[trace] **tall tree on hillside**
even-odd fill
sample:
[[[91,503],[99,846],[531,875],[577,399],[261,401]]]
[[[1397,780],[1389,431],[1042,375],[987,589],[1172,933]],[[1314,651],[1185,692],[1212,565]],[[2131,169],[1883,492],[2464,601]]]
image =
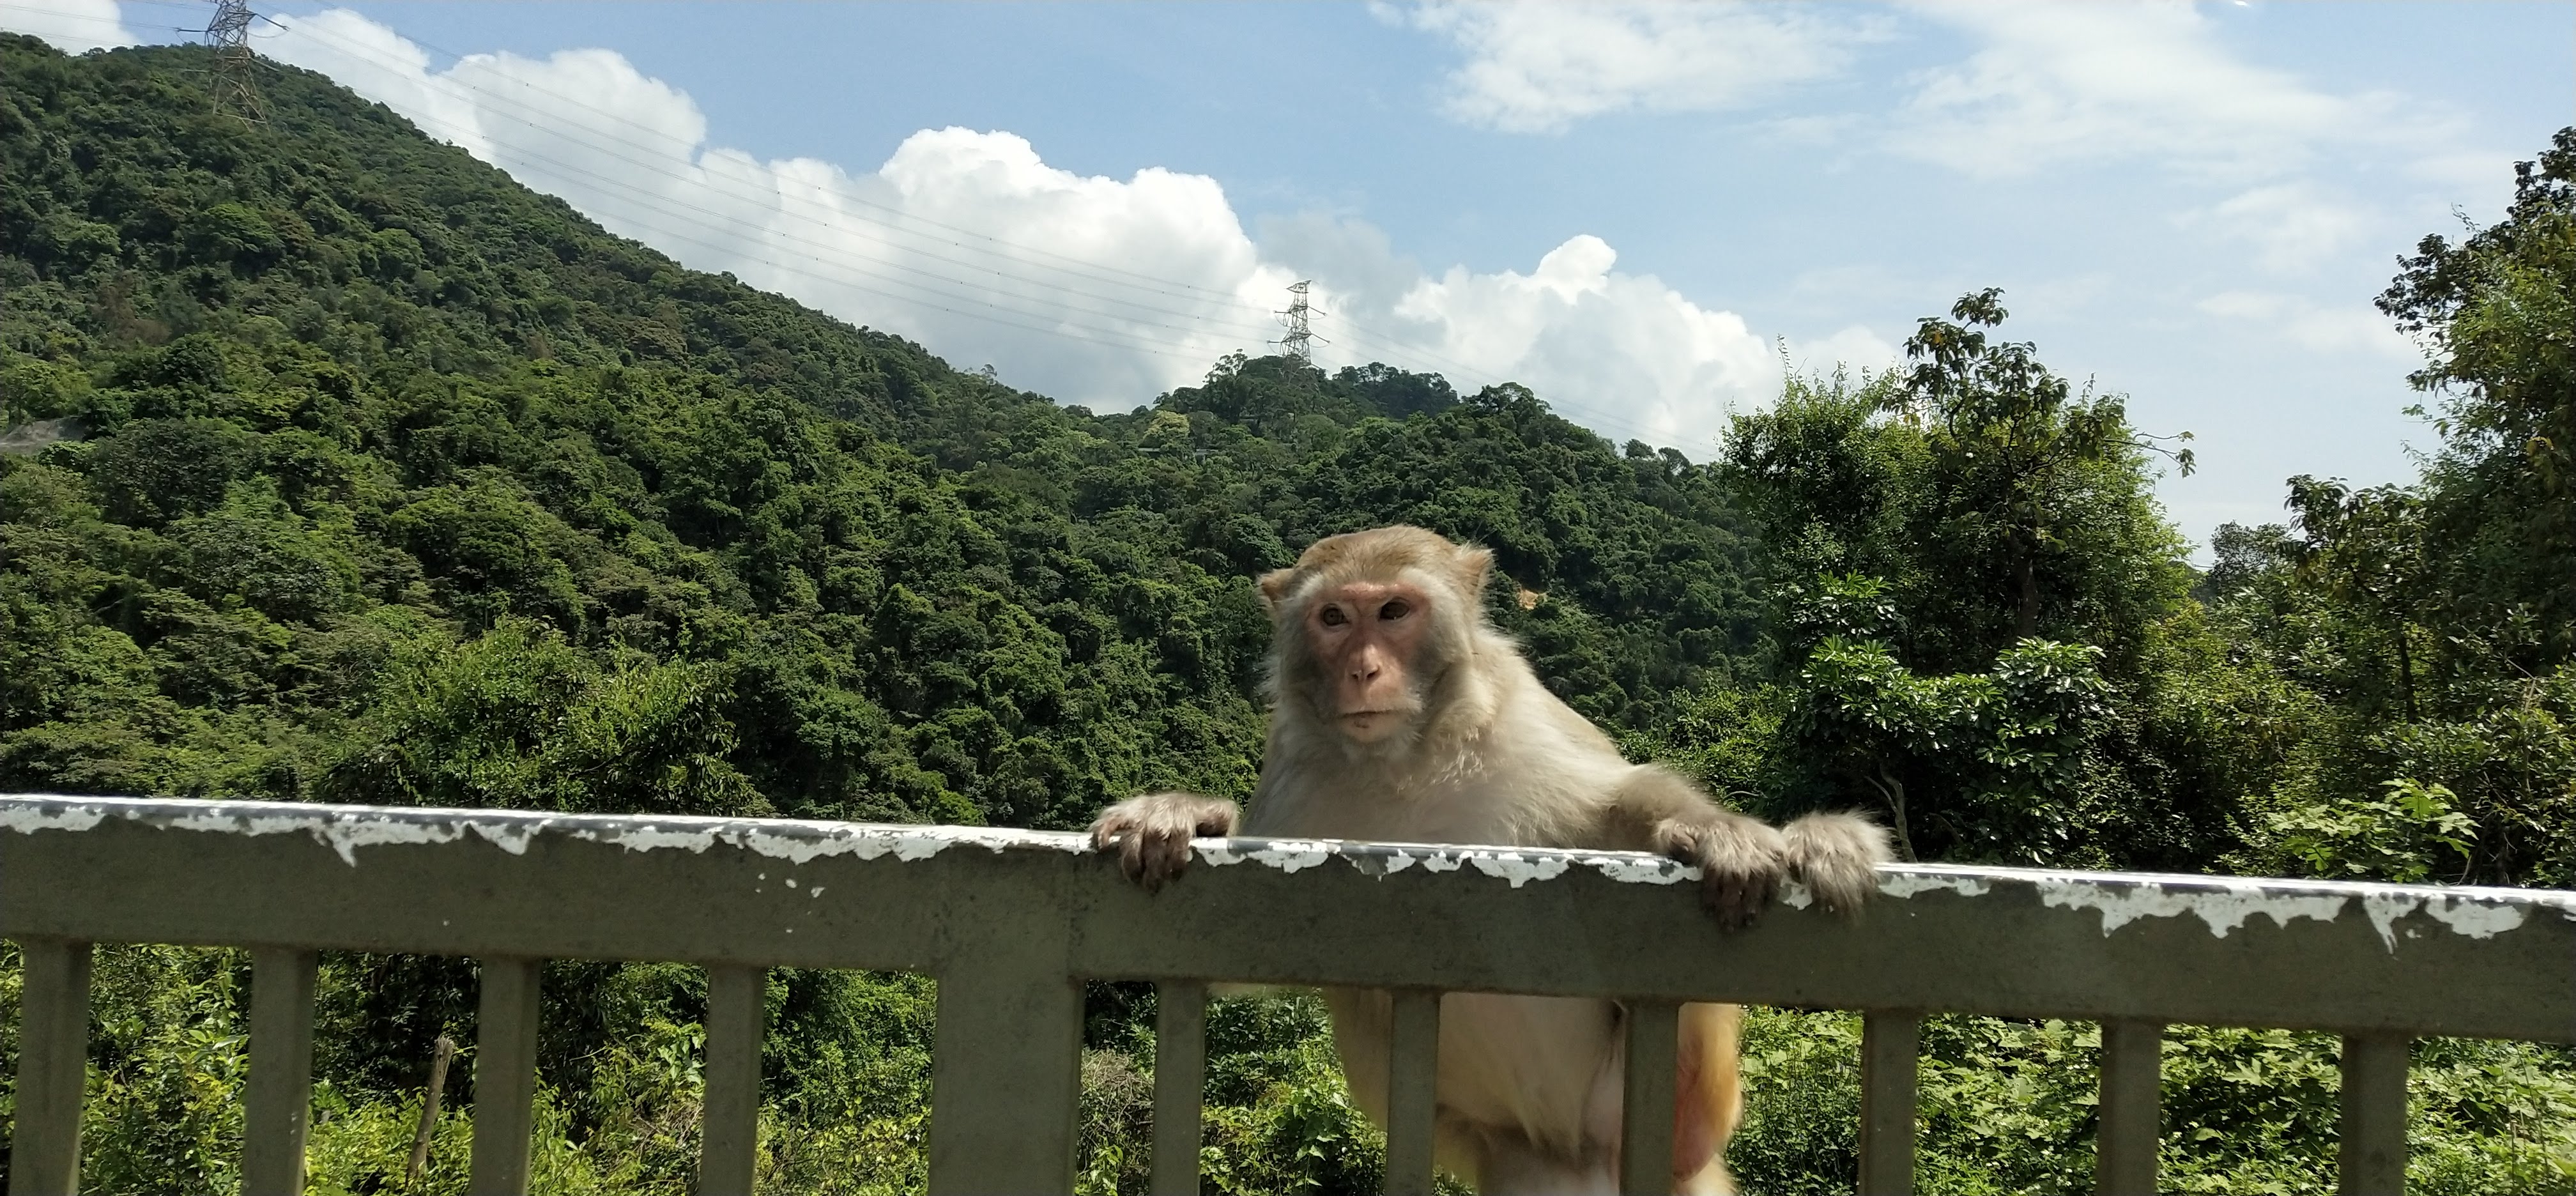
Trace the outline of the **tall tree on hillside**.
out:
[[[2502,222],[2473,230],[2456,246],[2437,234],[2425,238],[2377,303],[2430,349],[2431,361],[2411,378],[2417,388],[2438,397],[2442,445],[2422,479],[2429,570],[2461,623],[2520,623],[2534,631],[2529,642],[2508,650],[2519,668],[2541,670],[2576,656],[2576,126],[2561,130],[2536,162],[2517,163],[2515,197]]]
[[[1999,289],[1991,288],[1959,299],[1947,320],[1927,316],[1905,346],[1911,366],[1904,390],[1893,397],[1895,412],[1926,435],[1929,504],[1917,529],[1938,536],[1951,563],[1969,565],[1972,583],[2000,595],[2014,641],[2040,633],[2043,607],[2054,602],[2065,617],[2071,577],[2099,563],[2088,540],[2125,531],[2104,526],[2102,504],[2119,505],[2142,442],[2126,422],[2124,404],[2117,396],[2074,393],[2068,382],[2039,363],[2031,343],[1991,342],[1987,333],[2006,319]],[[2173,455],[2185,473],[2192,467],[2188,449]]]
[[[2148,712],[2157,684],[2146,659],[2163,623],[2183,607],[2182,543],[2152,503],[2148,465],[2159,446],[2130,427],[2121,398],[2074,387],[2040,363],[2033,346],[1993,337],[2006,315],[1996,290],[1965,295],[1945,317],[1925,318],[1907,345],[1911,369],[1882,377],[1794,380],[1772,411],[1737,417],[1725,442],[1724,468],[1760,520],[1782,579],[1782,785],[1824,795],[1873,796],[1917,853],[1958,857],[2107,862],[2178,860],[2201,848],[2224,814],[2200,808],[2177,820],[2150,814],[2207,802],[2177,784]]]
[[[2233,531],[2240,554],[2210,587],[2217,617],[2234,632],[2239,657],[2264,663],[2312,694],[2322,711],[2272,795],[2273,867],[2309,867],[2327,874],[2565,885],[2576,876],[2576,697],[2576,445],[2576,128],[2562,130],[2535,162],[2517,163],[2516,195],[2503,220],[2452,241],[2425,237],[2378,303],[2426,348],[2429,362],[2410,379],[2433,399],[2440,445],[2415,483],[2362,488],[2303,476],[2290,480],[2291,527]]]

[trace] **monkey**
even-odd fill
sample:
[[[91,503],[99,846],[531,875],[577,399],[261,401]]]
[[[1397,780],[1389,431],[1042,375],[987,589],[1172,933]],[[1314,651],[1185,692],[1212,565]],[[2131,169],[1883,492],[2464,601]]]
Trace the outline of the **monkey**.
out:
[[[1629,763],[1606,734],[1546,689],[1511,639],[1489,623],[1481,600],[1494,557],[1419,527],[1394,526],[1324,538],[1257,584],[1274,627],[1267,683],[1271,712],[1265,754],[1247,817],[1228,801],[1184,793],[1145,794],[1107,808],[1090,827],[1093,847],[1115,853],[1127,878],[1155,891],[1187,867],[1191,838],[1235,835],[1654,851],[1700,868],[1702,902],[1724,927],[1742,927],[1766,905],[1785,878],[1799,879],[1826,908],[1850,912],[1875,891],[1874,865],[1889,858],[1884,830],[1854,814],[1809,814],[1780,829],[1725,809],[1670,769]],[[1489,1195],[1615,1191],[1624,1047],[1618,1005],[1608,1000],[1451,992],[1440,1009],[1434,1155]],[[1681,1009],[1673,1174],[1677,1192],[1721,1195],[1733,1190],[1721,1156],[1740,1114],[1736,1006],[1692,1003]],[[1356,1104],[1384,1125],[1392,999],[1383,991],[1327,990],[1336,1046]]]

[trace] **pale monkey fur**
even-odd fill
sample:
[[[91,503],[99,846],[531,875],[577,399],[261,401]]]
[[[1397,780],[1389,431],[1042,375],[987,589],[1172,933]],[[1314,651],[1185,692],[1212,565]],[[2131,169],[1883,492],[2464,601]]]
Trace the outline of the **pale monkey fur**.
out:
[[[1722,809],[1682,777],[1657,766],[1628,764],[1608,737],[1544,688],[1511,641],[1488,624],[1480,601],[1492,555],[1415,527],[1392,527],[1324,539],[1259,584],[1275,625],[1270,686],[1274,705],[1262,771],[1240,832],[1248,835],[1658,851],[1703,867],[1710,908],[1733,925],[1755,914],[1783,875],[1796,875],[1830,908],[1852,910],[1875,888],[1871,865],[1888,857],[1882,830],[1853,815],[1808,815],[1781,831]],[[1615,1192],[1624,1052],[1619,1009],[1606,1000],[1451,993],[1442,999],[1437,1074],[1437,1156],[1489,1194]],[[1311,635],[1310,609],[1344,592],[1424,598],[1422,639],[1409,643],[1412,696],[1395,725],[1370,736],[1348,733]],[[1741,1112],[1734,1005],[1694,1004],[1682,1008],[1674,1162],[1679,1193],[1731,1193],[1721,1154]],[[1155,887],[1187,865],[1189,836],[1236,833],[1231,804],[1187,794],[1151,794],[1112,807],[1094,825],[1095,843],[1120,850],[1129,875]],[[1356,1103],[1383,1126],[1391,1003],[1384,991],[1327,990],[1339,1054]]]

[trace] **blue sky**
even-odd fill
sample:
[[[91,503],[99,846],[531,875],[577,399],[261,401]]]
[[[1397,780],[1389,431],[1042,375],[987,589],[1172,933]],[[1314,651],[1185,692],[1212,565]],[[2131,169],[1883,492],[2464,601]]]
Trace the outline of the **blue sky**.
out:
[[[2291,473],[2399,481],[2430,432],[2403,414],[2414,351],[2368,305],[2419,236],[2496,215],[2510,189],[2510,167],[2576,118],[2576,4],[1905,5],[721,4],[277,4],[260,49],[338,77],[537,186],[697,267],[726,270],[1065,400],[1123,409],[1196,376],[1217,353],[1259,345],[1287,280],[1317,278],[1324,363],[1380,358],[1474,384],[1511,377],[1613,438],[1643,437],[1706,459],[1725,416],[1777,392],[1782,341],[1794,366],[1887,366],[1913,323],[1975,287],[2004,286],[2014,335],[2063,373],[2127,395],[2143,429],[2195,432],[2202,472],[2162,484],[2168,509],[2196,541],[2223,520],[2274,520]],[[202,4],[5,0],[0,21],[73,47],[176,37]]]

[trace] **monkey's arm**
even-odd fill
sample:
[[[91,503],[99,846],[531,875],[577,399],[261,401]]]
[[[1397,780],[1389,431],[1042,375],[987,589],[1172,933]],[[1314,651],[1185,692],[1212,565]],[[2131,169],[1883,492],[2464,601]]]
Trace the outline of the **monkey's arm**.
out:
[[[1123,874],[1152,892],[1180,874],[1189,863],[1191,838],[1231,836],[1240,821],[1237,806],[1227,801],[1177,791],[1138,796],[1110,807],[1097,817],[1089,831],[1097,850],[1117,849]]]
[[[1612,792],[1604,817],[1607,846],[1655,851],[1702,869],[1702,903],[1727,927],[1746,925],[1769,902],[1785,870],[1788,844],[1780,831],[1752,818],[1723,809],[1687,780],[1659,766],[1634,767]]]
[[[1783,876],[1796,876],[1830,910],[1848,913],[1875,891],[1874,864],[1889,858],[1885,832],[1863,818],[1847,814],[1810,814],[1781,830],[1721,807],[1685,779],[1660,767],[1635,768],[1612,794],[1607,830],[1614,846],[1647,848],[1701,868],[1704,904],[1728,926],[1746,925],[1769,901]]]

